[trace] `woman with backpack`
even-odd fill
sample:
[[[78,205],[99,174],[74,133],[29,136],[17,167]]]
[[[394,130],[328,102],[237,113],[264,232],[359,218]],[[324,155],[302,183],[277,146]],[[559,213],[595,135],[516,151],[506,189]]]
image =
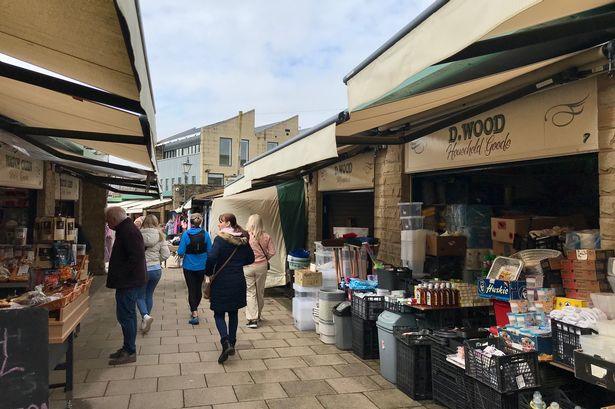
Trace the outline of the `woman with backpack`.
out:
[[[206,264],[206,273],[210,278],[210,283],[205,292],[210,298],[210,308],[214,313],[214,318],[221,340],[222,352],[217,362],[221,364],[226,361],[229,355],[234,355],[235,351],[236,337],[238,325],[238,310],[246,306],[246,282],[243,271],[243,266],[254,263],[254,254],[249,244],[249,234],[237,224],[236,217],[230,213],[224,213],[219,218],[219,233],[215,239]],[[228,328],[224,319],[228,313]]]
[[[190,216],[190,223],[192,227],[183,233],[180,242],[177,252],[179,256],[183,257],[183,271],[188,290],[188,299],[191,312],[191,316],[188,323],[192,325],[199,325],[198,309],[202,296],[202,286],[205,274],[205,264],[207,260],[208,252],[213,247],[208,232],[201,228],[203,221],[202,215],[196,212]]]
[[[163,233],[159,227],[158,219],[153,215],[147,215],[142,219],[141,232],[145,247],[145,256],[147,268],[148,280],[146,285],[142,288],[137,297],[137,306],[142,316],[141,329],[143,334],[149,332],[152,323],[154,319],[150,316],[153,306],[153,294],[156,287],[161,278],[162,273],[161,262],[167,259],[171,255]]]

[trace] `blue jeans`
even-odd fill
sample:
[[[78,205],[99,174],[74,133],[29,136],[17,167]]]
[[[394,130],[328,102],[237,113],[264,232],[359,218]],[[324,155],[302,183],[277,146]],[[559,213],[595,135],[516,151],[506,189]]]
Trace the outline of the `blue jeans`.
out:
[[[227,338],[229,342],[234,345],[236,341],[236,336],[238,325],[238,310],[226,312],[214,311],[214,315],[215,323],[222,341]],[[229,317],[228,328],[225,320],[225,313],[227,313]]]
[[[141,288],[137,300],[137,306],[139,310],[142,317],[146,314],[152,315],[151,314],[153,306],[153,294],[156,287],[161,278],[162,270],[158,269],[156,270],[148,270],[148,281],[145,286]]]
[[[136,353],[136,339],[137,329],[136,306],[137,298],[140,288],[127,288],[123,289],[116,289],[116,316],[118,321],[121,326],[124,338],[123,349],[130,354]]]

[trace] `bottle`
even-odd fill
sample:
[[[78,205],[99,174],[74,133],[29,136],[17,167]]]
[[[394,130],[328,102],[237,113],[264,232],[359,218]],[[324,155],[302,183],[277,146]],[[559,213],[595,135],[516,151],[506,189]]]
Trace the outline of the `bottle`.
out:
[[[415,286],[415,294],[416,304],[418,305],[422,305],[422,284],[417,284],[419,285]]]
[[[434,285],[430,283],[427,288],[426,293],[426,303],[425,305],[429,306],[433,306],[434,290]]]
[[[549,409],[560,409],[560,405],[556,402],[552,402],[548,408]]]
[[[539,391],[535,391],[533,395],[532,401],[530,403],[530,408],[535,409],[546,409],[546,405],[542,398],[542,396],[540,392]]]
[[[434,292],[432,302],[432,306],[437,307],[442,306],[442,294],[439,283],[435,283],[434,286]]]

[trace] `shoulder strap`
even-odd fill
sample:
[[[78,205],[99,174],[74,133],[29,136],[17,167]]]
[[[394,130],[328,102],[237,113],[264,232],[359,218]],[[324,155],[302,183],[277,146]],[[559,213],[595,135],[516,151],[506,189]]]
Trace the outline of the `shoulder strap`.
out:
[[[212,275],[210,279],[210,283],[214,283],[213,282],[217,276],[223,269],[226,266],[233,256],[237,251],[238,247],[235,247],[235,248],[220,268],[218,268],[216,272]]]

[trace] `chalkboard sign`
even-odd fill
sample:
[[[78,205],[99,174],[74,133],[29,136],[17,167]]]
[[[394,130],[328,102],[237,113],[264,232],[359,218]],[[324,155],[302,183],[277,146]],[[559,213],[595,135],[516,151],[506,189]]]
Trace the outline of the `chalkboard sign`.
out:
[[[48,407],[49,386],[48,353],[48,310],[41,308],[26,308],[22,309],[0,310],[0,407],[8,409],[43,409]]]

